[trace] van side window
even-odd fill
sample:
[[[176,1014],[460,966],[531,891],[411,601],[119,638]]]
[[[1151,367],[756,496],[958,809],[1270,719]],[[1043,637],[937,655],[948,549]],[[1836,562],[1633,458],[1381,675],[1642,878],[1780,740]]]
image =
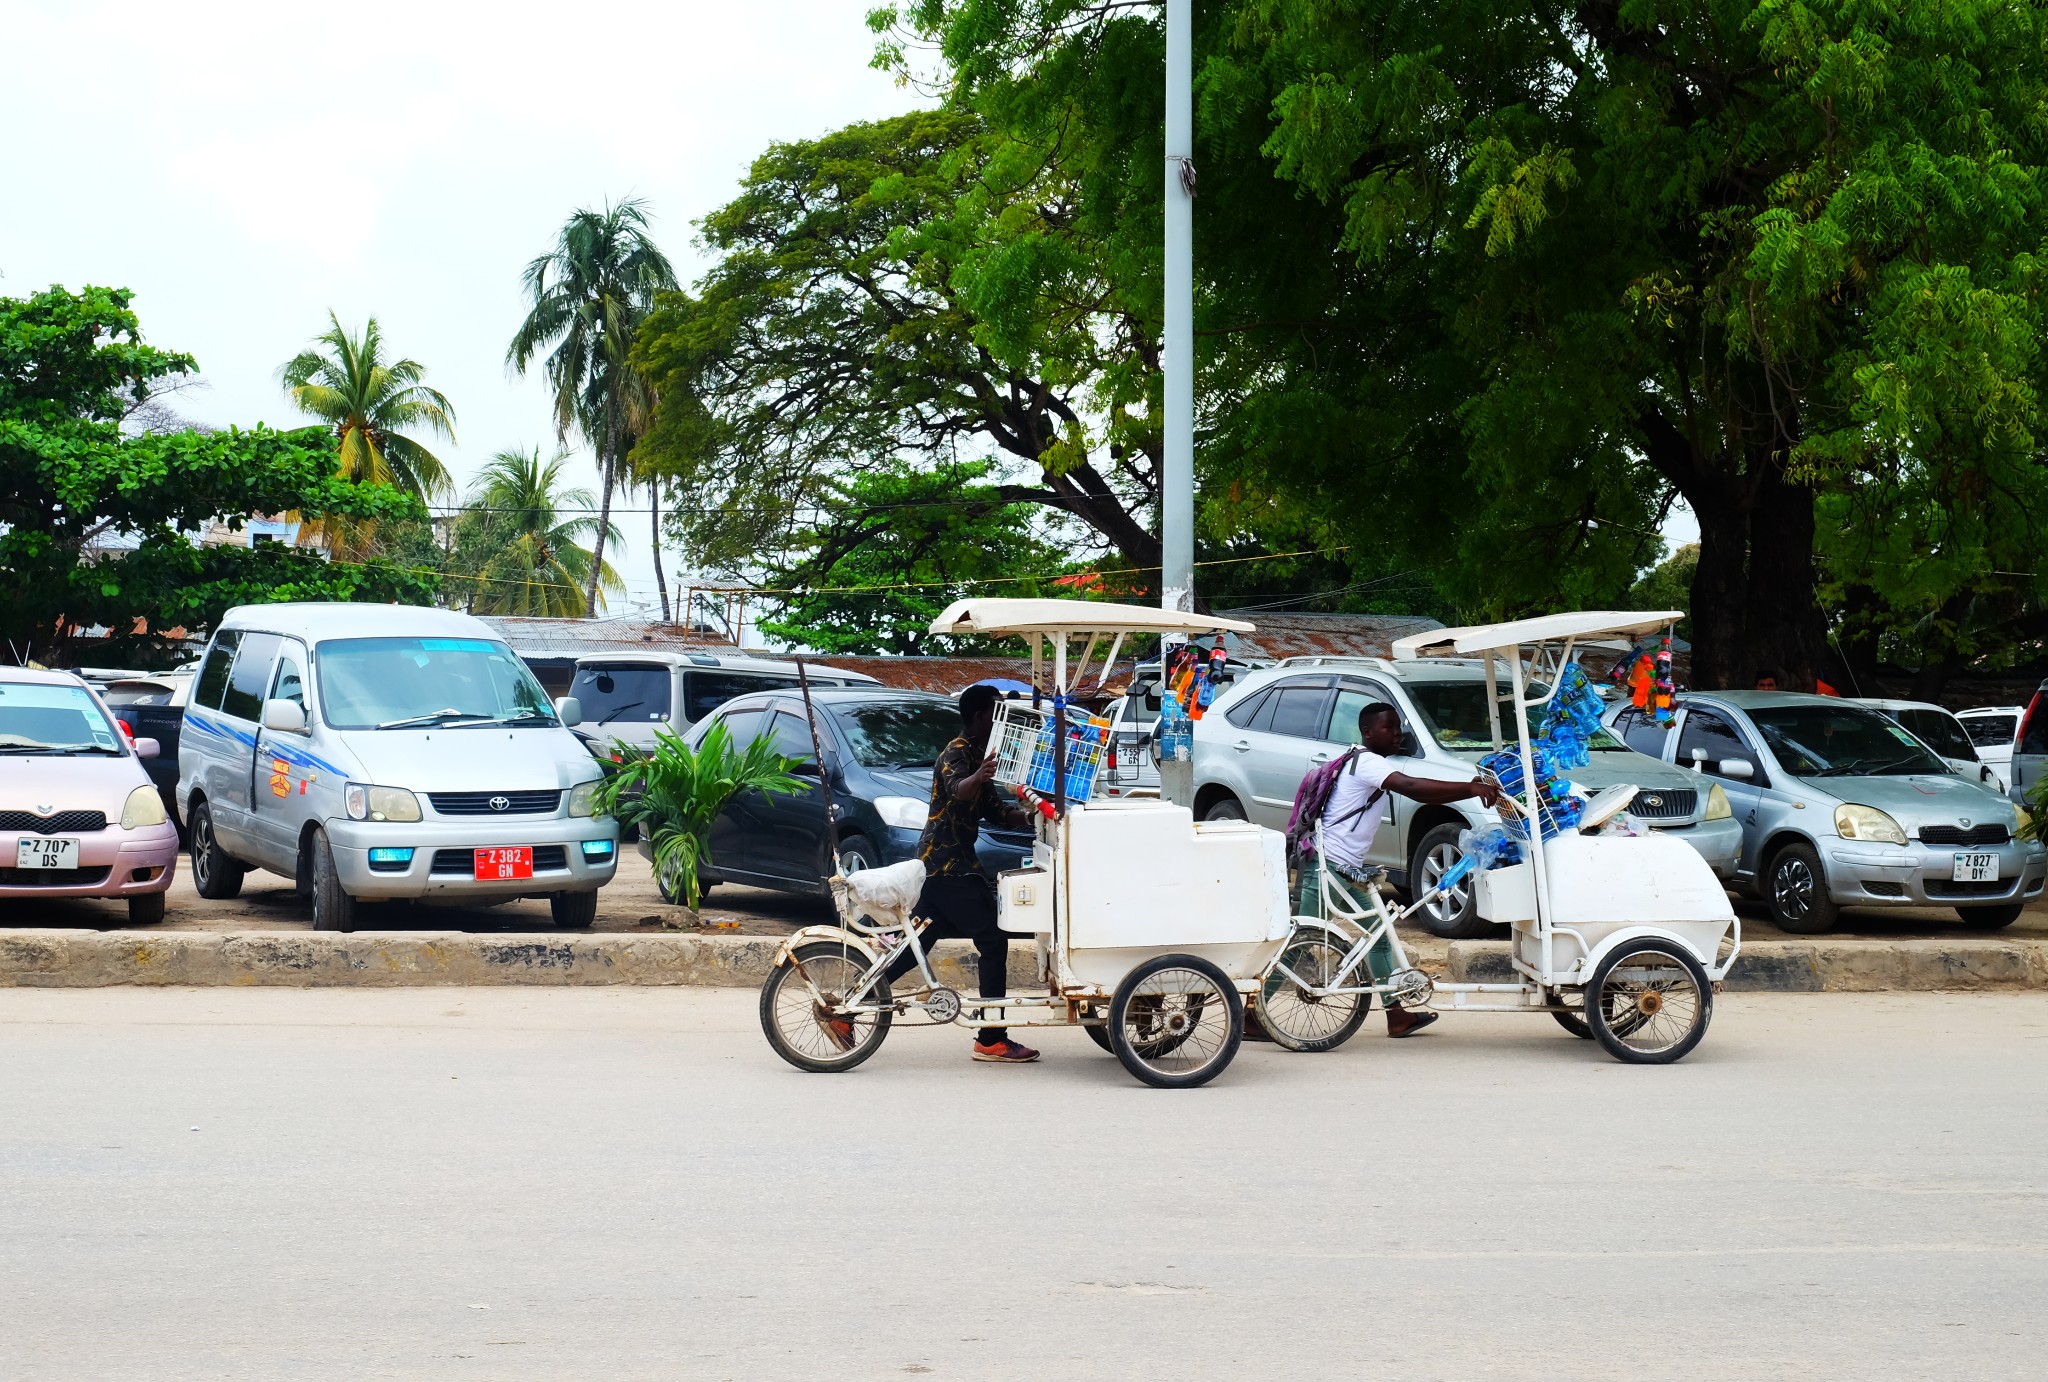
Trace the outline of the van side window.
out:
[[[276,634],[248,633],[242,640],[221,705],[223,713],[252,722],[260,719],[262,698],[269,683],[273,663],[282,640]]]
[[[294,641],[286,641],[277,662],[268,698],[288,701],[304,711],[306,707],[302,673],[303,648]]]
[[[228,630],[218,633],[203,665],[189,703],[205,708],[219,710],[228,683],[230,668],[242,635],[239,630]]]

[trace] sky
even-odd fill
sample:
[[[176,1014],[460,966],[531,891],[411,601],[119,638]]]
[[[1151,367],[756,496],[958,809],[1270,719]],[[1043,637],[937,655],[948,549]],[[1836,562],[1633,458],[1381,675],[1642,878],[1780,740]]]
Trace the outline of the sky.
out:
[[[132,288],[147,342],[196,355],[207,387],[173,400],[179,413],[210,425],[303,425],[276,382],[276,369],[326,326],[330,309],[352,330],[374,314],[391,350],[419,361],[456,410],[456,443],[431,445],[462,483],[500,448],[554,445],[553,415],[541,381],[507,375],[504,349],[523,314],[520,275],[574,209],[635,196],[648,202],[656,238],[687,282],[703,270],[692,223],[731,198],[749,165],[768,145],[907,110],[921,99],[871,68],[865,0],[611,0],[591,5],[359,1],[346,7],[0,0],[0,53],[7,56],[0,119],[9,131],[0,186],[0,295],[91,284]],[[613,612],[655,604],[647,513],[620,514],[628,595]],[[595,488],[595,468],[578,452],[576,481]]]

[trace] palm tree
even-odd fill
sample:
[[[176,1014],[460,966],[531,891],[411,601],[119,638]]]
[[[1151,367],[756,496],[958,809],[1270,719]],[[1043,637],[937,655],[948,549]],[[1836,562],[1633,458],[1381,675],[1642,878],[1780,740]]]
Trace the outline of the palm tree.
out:
[[[470,492],[465,510],[457,519],[450,573],[472,577],[468,608],[475,613],[574,618],[592,611],[592,598],[601,606],[604,594],[585,594],[586,584],[594,592],[623,593],[624,585],[617,572],[581,543],[602,530],[598,519],[588,515],[594,499],[588,490],[558,488],[568,454],[560,452],[544,463],[535,451],[500,450],[483,468]]]
[[[542,372],[554,393],[558,441],[565,441],[573,424],[597,455],[601,486],[595,557],[602,563],[614,489],[627,479],[621,468],[636,439],[646,430],[653,406],[653,390],[628,362],[635,334],[658,293],[678,287],[672,266],[649,239],[643,202],[629,200],[600,210],[578,209],[561,229],[555,249],[529,263],[522,279],[532,306],[508,347],[507,362],[522,374],[536,357],[549,350]],[[664,622],[669,616],[665,582],[661,580],[658,499],[655,509],[654,551]],[[586,602],[593,613],[597,603],[596,570],[593,566]]]
[[[371,316],[360,336],[353,339],[330,310],[330,329],[313,340],[316,348],[305,350],[281,367],[277,375],[296,407],[332,425],[339,438],[339,473],[359,483],[383,483],[398,486],[425,500],[453,489],[445,465],[407,432],[424,429],[453,441],[453,409],[444,395],[423,383],[424,367],[410,359],[386,362],[378,322]]]

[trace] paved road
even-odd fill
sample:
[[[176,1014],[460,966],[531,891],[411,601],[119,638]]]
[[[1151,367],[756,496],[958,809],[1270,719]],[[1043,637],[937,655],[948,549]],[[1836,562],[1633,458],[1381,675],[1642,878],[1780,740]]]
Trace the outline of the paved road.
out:
[[[0,1375],[9,1378],[953,1378],[2038,1377],[2048,1340],[2047,999],[2034,996],[1732,996],[1694,1059],[1668,1070],[1619,1067],[1539,1018],[1448,1018],[1423,1039],[1393,1044],[1375,1031],[1322,1058],[1251,1048],[1217,1085],[1184,1094],[1141,1089],[1074,1031],[1048,1034],[1036,1068],[971,1065],[960,1032],[899,1031],[868,1068],[844,1077],[807,1077],[779,1066],[760,1041],[751,993],[708,990],[89,991],[0,995],[0,1301]]]

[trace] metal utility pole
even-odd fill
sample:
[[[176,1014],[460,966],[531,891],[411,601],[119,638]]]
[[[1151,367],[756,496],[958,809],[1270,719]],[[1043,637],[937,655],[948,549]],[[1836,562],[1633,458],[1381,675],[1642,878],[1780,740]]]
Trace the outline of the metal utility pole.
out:
[[[1162,606],[1168,609],[1193,610],[1193,480],[1192,203],[1195,189],[1191,89],[1191,0],[1166,0],[1165,206],[1163,359],[1164,407],[1164,456],[1161,499],[1162,531]]]
[[[1164,410],[1164,461],[1161,480],[1162,607],[1169,610],[1193,611],[1193,481],[1192,202],[1195,190],[1191,89],[1191,0],[1165,0],[1166,37],[1163,376]],[[1176,753],[1161,755],[1161,797],[1168,802],[1192,809],[1194,798],[1191,760]],[[1162,639],[1162,668],[1170,644],[1185,640]]]

